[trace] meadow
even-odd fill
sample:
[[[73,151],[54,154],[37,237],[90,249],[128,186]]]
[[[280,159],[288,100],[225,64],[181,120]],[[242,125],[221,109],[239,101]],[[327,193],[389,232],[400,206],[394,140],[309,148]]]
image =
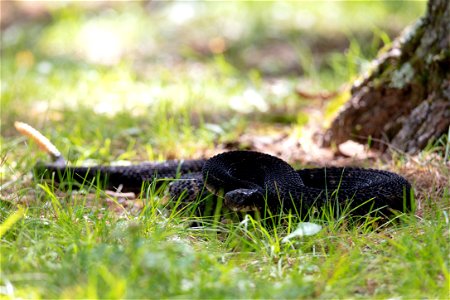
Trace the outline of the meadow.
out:
[[[226,2],[208,3],[182,2],[52,3],[17,10],[15,18],[1,29],[1,79],[0,296],[7,299],[24,298],[156,298],[278,298],[385,298],[406,299],[429,298],[448,299],[450,295],[450,231],[449,227],[450,197],[449,144],[448,135],[436,141],[415,156],[389,151],[388,159],[365,145],[365,156],[361,158],[335,156],[332,149],[320,149],[314,134],[327,126],[350,94],[346,85],[370,68],[370,61],[386,48],[400,32],[424,13],[426,2],[377,1],[373,2],[303,2]],[[148,188],[131,200],[94,188],[89,191],[62,191],[52,184],[33,179],[32,170],[36,162],[50,160],[36,145],[17,133],[13,125],[15,121],[28,122],[49,137],[73,165],[132,163],[206,157],[231,149],[251,149],[279,155],[297,168],[331,165],[355,165],[394,171],[406,177],[414,186],[417,206],[415,212],[397,215],[390,221],[376,217],[355,218],[347,211],[286,217],[276,226],[268,228],[257,218],[243,215],[240,221],[224,221],[219,214],[193,227],[196,216],[176,210],[163,189]],[[320,225],[321,230],[310,235],[290,237],[297,227],[310,223]],[[308,99],[299,95],[298,89],[314,94],[324,91],[341,91],[330,99]]]

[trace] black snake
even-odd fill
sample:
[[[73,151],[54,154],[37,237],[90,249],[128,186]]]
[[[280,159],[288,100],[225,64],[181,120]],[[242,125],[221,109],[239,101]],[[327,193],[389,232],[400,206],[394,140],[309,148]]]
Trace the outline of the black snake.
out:
[[[191,201],[196,200],[205,188],[210,192],[223,197],[225,206],[233,210],[238,211],[270,209],[271,212],[291,211],[300,214],[306,213],[313,207],[321,207],[330,203],[347,204],[358,214],[364,214],[372,210],[379,210],[387,212],[391,209],[406,212],[412,208],[411,186],[407,180],[392,172],[372,169],[327,167],[310,169],[295,170],[286,162],[276,157],[267,154],[251,151],[232,151],[219,154],[208,159],[155,162],[151,162],[128,166],[102,166],[82,167],[68,166],[56,148],[50,150],[44,145],[56,161],[52,163],[38,163],[35,169],[38,176],[52,177],[56,182],[62,181],[69,176],[79,182],[92,182],[103,183],[102,188],[113,189],[120,187],[122,191],[140,191],[144,183],[162,179],[173,180],[169,188],[171,196],[175,198],[183,195]]]

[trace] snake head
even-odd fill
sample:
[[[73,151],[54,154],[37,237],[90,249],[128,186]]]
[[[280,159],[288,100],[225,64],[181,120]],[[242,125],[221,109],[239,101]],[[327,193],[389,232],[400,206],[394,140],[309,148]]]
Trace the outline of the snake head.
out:
[[[234,211],[242,211],[244,212],[249,211],[253,211],[258,210],[262,208],[262,203],[264,203],[264,197],[262,193],[257,189],[246,189],[240,188],[242,189],[236,189],[226,193],[224,196],[225,201],[224,202],[227,207]]]

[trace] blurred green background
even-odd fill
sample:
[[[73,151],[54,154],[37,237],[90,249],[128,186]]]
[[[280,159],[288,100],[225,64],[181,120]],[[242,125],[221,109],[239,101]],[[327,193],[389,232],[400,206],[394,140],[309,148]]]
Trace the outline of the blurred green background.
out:
[[[165,156],[191,155],[188,144],[181,153],[175,150],[178,143],[192,144],[192,148],[211,147],[213,143],[235,139],[253,120],[302,126],[310,119],[306,108],[319,105],[329,120],[347,98],[341,97],[324,104],[301,98],[294,92],[297,85],[309,92],[338,89],[341,85],[354,79],[370,66],[370,61],[403,29],[424,14],[426,3],[418,1],[403,1],[339,2],[335,1],[263,2],[205,2],[191,1],[151,2],[145,1],[105,2],[2,1],[1,63],[1,119],[2,137],[14,136],[13,121],[20,120],[30,123],[48,133],[49,124],[58,134],[58,139],[69,138],[71,146],[85,144],[87,140],[115,139],[118,135],[130,140],[118,147],[132,147],[136,139],[155,148],[143,150],[145,159],[154,159],[153,153]],[[144,131],[153,135],[143,137]]]

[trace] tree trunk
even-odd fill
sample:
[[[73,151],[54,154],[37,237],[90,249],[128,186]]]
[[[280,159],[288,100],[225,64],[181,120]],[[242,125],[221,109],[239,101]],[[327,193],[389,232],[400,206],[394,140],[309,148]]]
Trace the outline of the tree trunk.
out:
[[[329,145],[333,143],[339,144],[350,139],[362,141],[370,138],[374,141],[379,141],[378,145],[390,145],[395,149],[409,153],[415,153],[424,148],[428,142],[441,136],[446,133],[450,125],[450,0],[429,0],[425,16],[395,40],[388,51],[380,55],[375,61],[371,72],[353,85],[351,98],[343,107],[324,137],[324,144]]]

